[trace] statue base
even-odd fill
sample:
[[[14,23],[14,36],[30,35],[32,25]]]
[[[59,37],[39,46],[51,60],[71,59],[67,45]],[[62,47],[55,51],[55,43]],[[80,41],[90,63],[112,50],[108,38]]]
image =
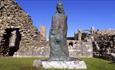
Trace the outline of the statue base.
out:
[[[87,69],[86,63],[83,61],[78,60],[74,61],[44,61],[38,60],[34,60],[33,65],[33,67],[40,68],[38,67],[43,67],[45,69],[49,69],[53,68],[58,69]]]

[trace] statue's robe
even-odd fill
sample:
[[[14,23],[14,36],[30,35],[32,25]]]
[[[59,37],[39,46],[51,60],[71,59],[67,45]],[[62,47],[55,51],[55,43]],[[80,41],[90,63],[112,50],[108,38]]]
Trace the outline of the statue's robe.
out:
[[[49,60],[67,60],[69,56],[69,54],[67,44],[67,39],[66,41],[67,37],[66,39],[67,33],[67,17],[63,15],[65,14],[59,14],[57,13],[54,17],[53,15],[52,22],[52,23],[50,31],[49,40],[50,52],[50,56]]]

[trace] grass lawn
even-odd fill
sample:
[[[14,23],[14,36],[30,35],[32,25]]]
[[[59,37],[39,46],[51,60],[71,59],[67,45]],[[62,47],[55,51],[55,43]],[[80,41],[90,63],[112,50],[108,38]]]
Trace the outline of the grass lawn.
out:
[[[62,69],[42,69],[44,68],[37,69],[32,67],[32,64],[33,60],[38,59],[44,59],[42,58],[19,58],[5,57],[0,57],[0,70],[64,70]],[[115,70],[115,64],[110,64],[110,62],[102,59],[94,58],[87,58],[83,60],[87,61],[86,62],[88,69],[86,70]],[[67,70],[66,68],[65,70]]]

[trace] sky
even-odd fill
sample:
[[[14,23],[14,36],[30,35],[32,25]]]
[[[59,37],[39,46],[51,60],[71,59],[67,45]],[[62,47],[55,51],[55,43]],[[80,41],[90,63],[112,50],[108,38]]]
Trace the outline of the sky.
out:
[[[115,29],[115,0],[62,0],[62,1],[64,5],[65,13],[68,18],[67,25],[68,23],[68,36],[74,36],[74,32],[78,31],[76,30],[79,29],[83,30],[86,29],[90,29],[92,26],[96,28],[97,29],[106,29],[110,28]],[[47,36],[48,38],[48,34],[50,29],[52,17],[53,16],[55,15],[56,9],[57,0],[16,0],[16,1],[22,8],[24,10],[31,16],[33,23],[33,25],[37,27],[37,28],[41,25],[47,26],[46,27]]]

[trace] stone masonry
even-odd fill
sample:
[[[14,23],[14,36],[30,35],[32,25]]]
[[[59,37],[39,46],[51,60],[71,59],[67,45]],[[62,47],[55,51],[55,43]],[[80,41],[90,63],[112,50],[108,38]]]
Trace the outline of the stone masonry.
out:
[[[8,41],[10,36],[10,34],[8,38],[8,33],[9,35],[12,31],[13,30],[18,30],[19,34],[20,33],[21,37],[20,40],[21,38],[19,45],[19,49],[18,49],[16,53],[15,51],[15,55],[19,55],[23,56],[27,55],[28,56],[35,55],[37,54],[37,50],[39,43],[38,31],[36,27],[33,26],[32,21],[29,15],[21,8],[19,6],[16,2],[15,0],[0,0],[1,1],[0,4],[0,48],[4,47],[4,45],[1,44],[9,44],[8,42],[6,43],[6,41]],[[4,53],[4,55],[7,55],[8,49],[7,52]],[[0,55],[3,55],[3,52],[0,52]],[[5,42],[4,43],[4,38],[6,38]],[[8,45],[5,46],[6,47],[8,48]]]

